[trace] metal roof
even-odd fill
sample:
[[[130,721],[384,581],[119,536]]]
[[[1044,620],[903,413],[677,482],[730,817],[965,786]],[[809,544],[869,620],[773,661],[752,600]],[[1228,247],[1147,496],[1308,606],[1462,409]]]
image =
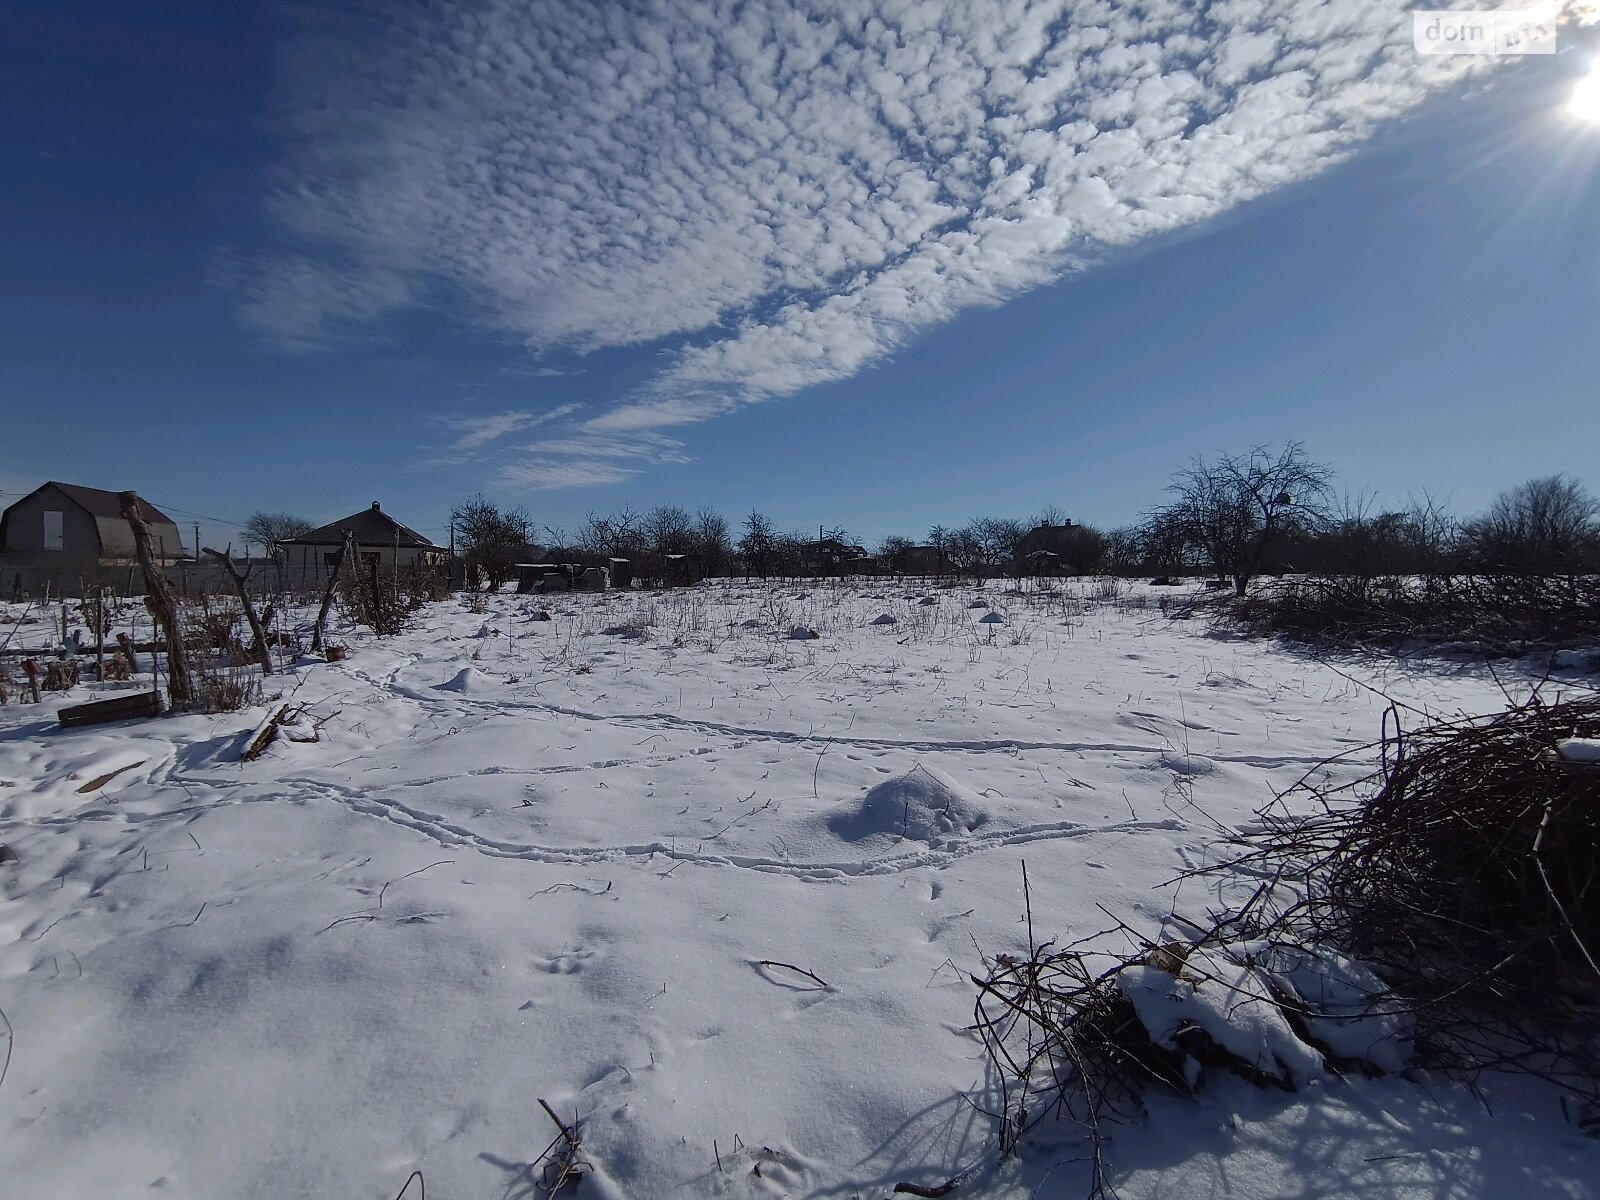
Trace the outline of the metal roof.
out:
[[[118,492],[51,480],[28,495],[27,499],[47,487],[54,487],[74,503],[96,518],[123,519]],[[176,526],[174,521],[141,497],[138,502],[138,512],[148,523],[159,523]]]

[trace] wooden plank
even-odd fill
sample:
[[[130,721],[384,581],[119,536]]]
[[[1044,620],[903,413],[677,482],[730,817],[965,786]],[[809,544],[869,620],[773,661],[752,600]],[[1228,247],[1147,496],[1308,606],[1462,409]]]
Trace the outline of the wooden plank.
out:
[[[58,717],[61,727],[70,728],[130,719],[150,718],[160,714],[160,695],[154,692],[140,692],[129,695],[64,707],[59,710]]]
[[[287,702],[271,708],[266,716],[253,731],[240,755],[240,761],[252,761],[260,757],[277,735],[277,728],[289,708]]]

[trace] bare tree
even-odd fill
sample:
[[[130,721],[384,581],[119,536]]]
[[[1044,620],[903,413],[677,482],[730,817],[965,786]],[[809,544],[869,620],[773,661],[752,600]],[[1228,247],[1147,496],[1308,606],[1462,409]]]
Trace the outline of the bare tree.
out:
[[[1260,446],[1243,455],[1220,455],[1212,463],[1198,457],[1175,475],[1169,489],[1179,498],[1151,515],[1165,533],[1180,532],[1187,543],[1205,555],[1218,573],[1231,576],[1236,594],[1242,595],[1268,555],[1290,531],[1319,527],[1331,492],[1332,468],[1307,458],[1301,442],[1290,442],[1278,451]]]
[[[241,528],[242,536],[247,548],[251,545],[259,546],[264,554],[277,559],[284,553],[278,543],[309,532],[315,527],[308,521],[291,513],[256,511],[249,515]]]
[[[573,539],[563,527],[543,526],[543,537],[544,545],[540,549],[539,560],[547,562],[560,562],[570,560],[574,546]]]
[[[530,523],[527,513],[521,508],[502,510],[480,494],[464,500],[453,509],[451,516],[469,577],[474,570],[480,571],[487,580],[491,590],[497,589],[514,575],[517,563],[523,556],[527,546]]]
[[[981,583],[989,574],[989,560],[982,542],[970,527],[946,533],[943,549],[958,572],[962,574],[971,573]]]
[[[1069,575],[1086,575],[1100,571],[1107,561],[1108,536],[1092,525],[1080,524],[1063,530],[1058,537],[1063,570]]]
[[[991,572],[1013,562],[1016,556],[1017,544],[1028,530],[1023,522],[1008,518],[976,518],[965,530],[977,544],[985,566]]]
[[[248,564],[243,572],[239,571],[228,554],[208,547],[201,552],[218,562],[226,572],[233,584],[239,601],[253,636],[255,653],[264,675],[272,675],[273,668],[266,630],[248,590],[248,582],[253,566]]]
[[[753,572],[765,579],[777,564],[778,538],[771,521],[761,513],[753,510],[745,519],[743,524],[744,532],[739,544],[739,550],[745,561],[747,579]]]
[[[629,557],[644,548],[643,517],[632,505],[625,505],[610,514],[602,515],[591,512],[586,517],[577,537],[577,544],[584,551],[597,557]]]
[[[150,530],[141,509],[142,502],[134,491],[118,492],[120,512],[129,525],[134,539],[137,557],[146,587],[145,603],[160,630],[167,654],[169,704],[175,708],[186,708],[196,700],[196,693],[188,662],[187,651],[170,588],[152,551]],[[153,650],[152,675],[156,671]]]
[[[898,574],[905,573],[909,553],[914,545],[909,538],[897,535],[889,535],[882,539],[878,546],[877,556],[885,568]]]
[[[1113,528],[1104,535],[1104,548],[1103,565],[1110,572],[1121,575],[1133,575],[1144,567],[1146,559],[1146,543],[1142,530],[1131,526]]]
[[[641,520],[641,528],[650,548],[660,555],[687,553],[692,547],[694,523],[688,512],[680,507],[672,505],[660,505],[648,511]]]
[[[1533,574],[1571,573],[1593,569],[1600,549],[1600,501],[1576,480],[1562,473],[1525,482],[1500,494],[1482,516],[1466,525],[1465,534],[1468,551],[1477,564],[1491,570]]]
[[[702,557],[704,570],[709,575],[719,576],[725,573],[731,553],[731,537],[728,522],[721,514],[710,508],[701,508],[695,516],[692,542],[693,550]]]

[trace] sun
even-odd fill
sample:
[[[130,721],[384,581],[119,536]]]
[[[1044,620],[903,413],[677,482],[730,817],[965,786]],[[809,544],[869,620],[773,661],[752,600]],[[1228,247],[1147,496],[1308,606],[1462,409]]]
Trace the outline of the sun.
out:
[[[1591,124],[1600,125],[1600,65],[1596,65],[1589,73],[1580,80],[1569,97],[1567,111],[1572,117]]]

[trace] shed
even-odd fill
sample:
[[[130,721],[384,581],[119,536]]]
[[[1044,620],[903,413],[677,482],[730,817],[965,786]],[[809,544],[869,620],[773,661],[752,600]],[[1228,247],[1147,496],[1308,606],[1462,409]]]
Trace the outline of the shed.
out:
[[[118,492],[50,480],[0,513],[0,594],[40,593],[47,589],[58,595],[77,590],[81,584],[115,583],[142,592],[132,528],[122,514]],[[164,568],[186,556],[181,536],[174,520],[141,498],[138,509],[149,529],[157,566]]]
[[[554,563],[518,563],[516,567],[518,579],[517,593],[528,594],[547,590],[542,586],[550,576],[560,573],[560,568]]]
[[[608,590],[609,584],[609,574],[606,568],[593,566],[585,568],[574,566],[570,568],[573,572],[571,586],[574,591],[601,592]]]

